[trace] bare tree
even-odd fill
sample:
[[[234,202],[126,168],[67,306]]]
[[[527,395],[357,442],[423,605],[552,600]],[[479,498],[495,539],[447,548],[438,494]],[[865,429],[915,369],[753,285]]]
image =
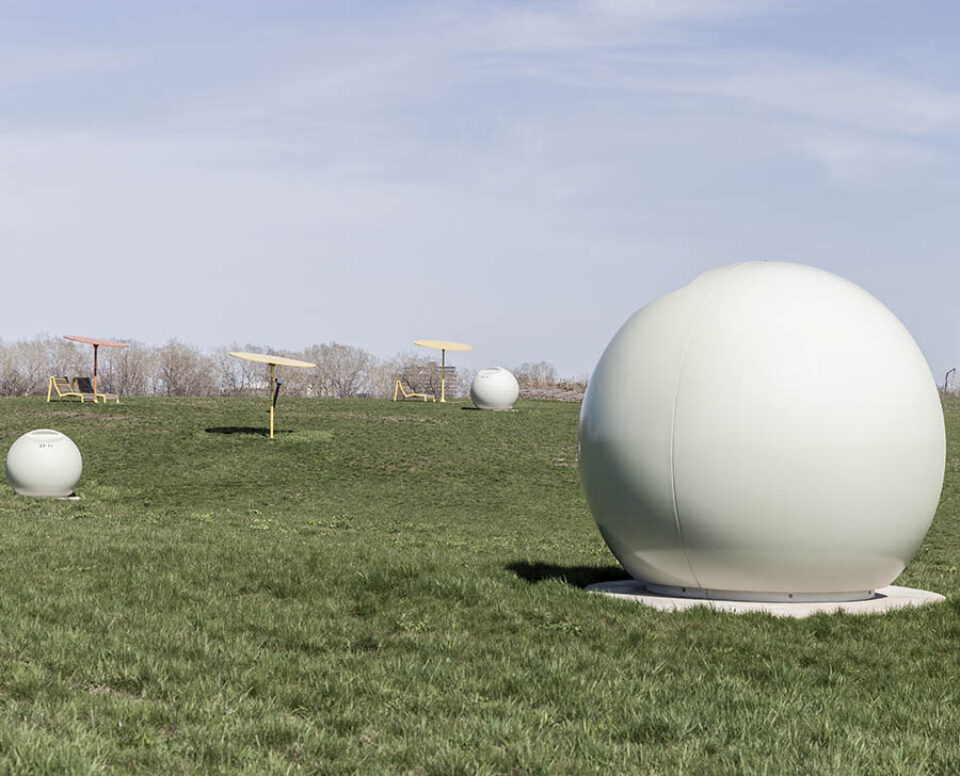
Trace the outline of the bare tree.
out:
[[[525,362],[513,370],[515,376],[522,387],[541,388],[558,383],[558,377],[557,372],[553,365],[544,361],[537,362]]]
[[[465,369],[457,370],[457,387],[456,385],[457,395],[463,397],[468,397],[476,374],[475,370]]]
[[[156,371],[153,376],[154,392],[169,395],[211,395],[217,392],[216,368],[213,359],[202,354],[194,348],[173,339],[156,351]]]
[[[149,378],[153,368],[153,349],[139,342],[131,340],[120,340],[127,344],[128,348],[104,348],[100,352],[99,378],[98,384],[109,388],[112,392],[127,396],[145,395],[148,391]]]
[[[80,373],[80,359],[76,350],[72,348],[72,343],[64,342],[65,348],[53,337],[39,337],[30,341],[23,341],[3,345],[0,360],[0,392],[4,395],[41,395],[46,391],[48,380],[51,375],[75,376]]]
[[[368,373],[368,389],[370,396],[377,398],[391,398],[394,392],[395,382],[400,374],[395,359],[385,361],[377,360]]]
[[[42,356],[46,364],[46,370],[50,376],[55,375],[71,377],[90,374],[92,355],[89,351],[89,347],[82,349],[88,352],[81,352],[81,348],[73,342],[61,337],[51,337],[45,340],[37,340],[32,343],[28,343],[28,347],[36,347],[42,351]]]
[[[7,396],[18,396],[27,395],[31,388],[30,381],[24,373],[21,361],[22,355],[20,351],[19,343],[7,344],[3,343],[0,347],[0,394]]]
[[[294,368],[283,370],[284,390],[285,395],[298,396],[316,396],[321,395],[318,386],[318,380],[316,369]],[[315,359],[309,357],[307,351],[299,352],[291,352],[287,354],[292,358],[314,363]]]
[[[363,393],[369,393],[372,374],[376,367],[376,359],[369,353],[361,348],[333,342],[309,348],[303,353],[306,359],[316,363],[316,384],[319,394],[341,398],[355,397]]]
[[[244,366],[247,363],[229,355],[229,351],[240,351],[239,347],[230,346],[229,348],[218,348],[213,355],[213,359],[216,365],[219,393],[226,395],[233,395],[243,393],[248,384],[246,377]]]

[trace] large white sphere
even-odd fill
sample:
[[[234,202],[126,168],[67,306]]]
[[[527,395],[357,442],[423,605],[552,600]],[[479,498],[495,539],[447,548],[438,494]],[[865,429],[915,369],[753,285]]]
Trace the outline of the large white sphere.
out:
[[[629,573],[654,588],[679,594],[748,599],[838,600],[865,597],[896,579],[923,540],[938,504],[944,474],[945,440],[942,409],[932,374],[916,343],[896,317],[868,292],[830,273],[796,264],[751,262],[718,268],[635,313],[617,333],[602,356],[589,383],[580,417],[580,469],[588,501],[604,540]]]
[[[477,408],[484,410],[508,410],[512,408],[519,396],[519,384],[514,375],[507,369],[498,366],[482,369],[476,374],[471,386],[471,398]]]
[[[82,473],[82,457],[76,444],[66,435],[52,429],[39,429],[27,433],[17,439],[9,449],[6,459],[6,477],[17,494],[30,496],[65,497],[71,495]]]

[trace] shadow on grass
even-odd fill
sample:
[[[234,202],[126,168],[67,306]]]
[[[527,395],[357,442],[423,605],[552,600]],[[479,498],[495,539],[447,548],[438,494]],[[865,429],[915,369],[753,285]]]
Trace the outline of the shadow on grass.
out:
[[[205,429],[205,433],[227,435],[248,435],[269,436],[269,429],[260,427],[253,427],[232,426],[228,427],[214,427]],[[287,430],[275,429],[274,435],[292,433],[292,430]]]
[[[571,585],[581,588],[591,584],[630,578],[620,566],[563,566],[546,563],[515,562],[507,565],[506,569],[512,572],[529,583],[534,584],[549,580],[559,580]]]

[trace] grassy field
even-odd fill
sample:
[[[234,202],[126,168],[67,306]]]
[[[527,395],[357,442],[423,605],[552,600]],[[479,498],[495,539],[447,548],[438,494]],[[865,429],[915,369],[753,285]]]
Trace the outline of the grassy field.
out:
[[[943,500],[930,534],[899,582],[947,594],[948,603],[883,617],[819,616],[800,621],[705,611],[668,614],[582,592],[583,584],[625,576],[601,541],[584,502],[576,467],[577,404],[527,401],[513,414],[480,413],[463,406],[340,400],[281,399],[277,440],[265,440],[266,399],[136,399],[105,407],[45,403],[37,398],[0,400],[2,451],[28,429],[50,426],[71,435],[84,453],[84,473],[76,502],[21,498],[4,485],[0,499],[0,773],[33,773],[681,773],[960,773],[960,404],[946,407],[950,449]]]

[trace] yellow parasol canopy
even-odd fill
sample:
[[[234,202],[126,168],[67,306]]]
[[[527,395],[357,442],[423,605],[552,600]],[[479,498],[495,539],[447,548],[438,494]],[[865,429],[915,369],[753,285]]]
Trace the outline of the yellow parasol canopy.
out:
[[[317,364],[275,355],[241,352],[230,352],[229,355],[249,361],[269,364],[273,365],[297,367],[304,368],[313,368]]]
[[[460,343],[446,341],[422,339],[423,340],[415,340],[414,344],[432,349],[456,351],[468,351],[473,349],[473,346]]]

